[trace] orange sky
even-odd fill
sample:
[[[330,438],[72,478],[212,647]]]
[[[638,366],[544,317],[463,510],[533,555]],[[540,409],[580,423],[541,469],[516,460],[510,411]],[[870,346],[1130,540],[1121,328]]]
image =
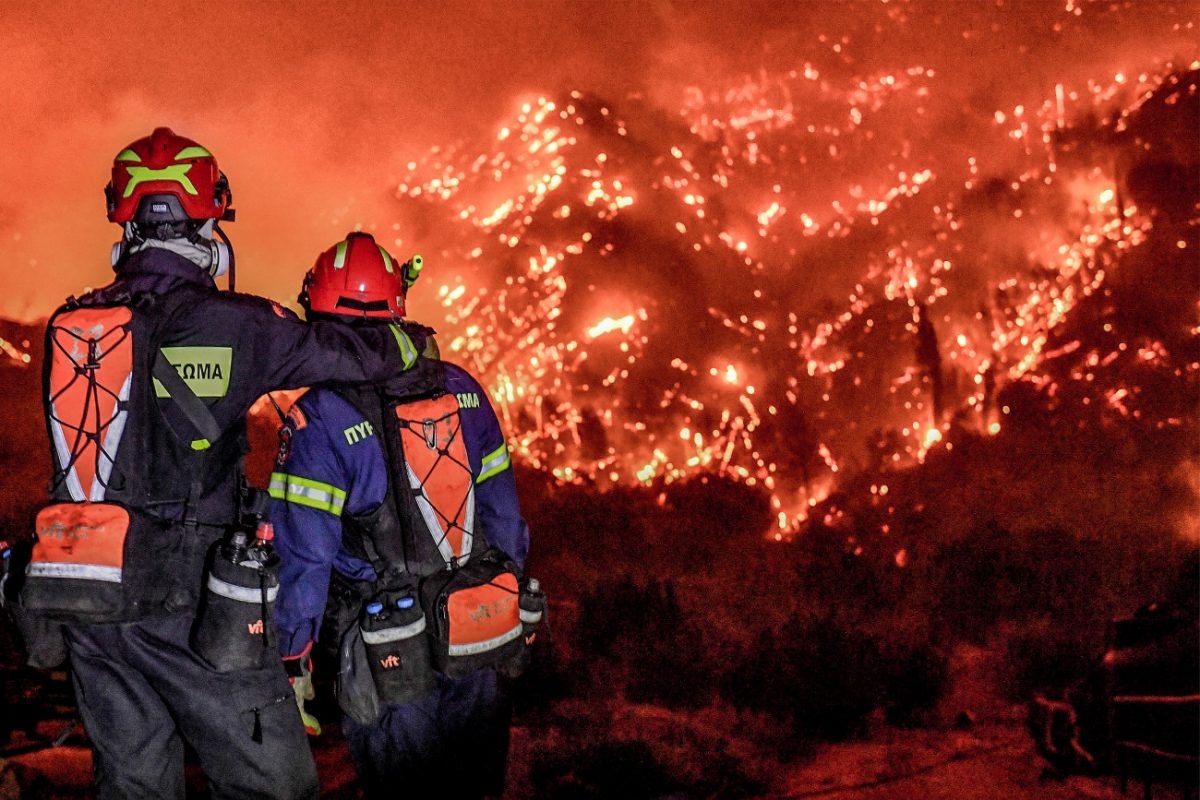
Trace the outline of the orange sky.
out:
[[[964,3],[780,3],[770,0],[727,2],[333,2],[164,2],[157,0],[56,3],[5,0],[0,6],[0,187],[0,243],[0,315],[23,318],[44,316],[68,294],[109,281],[108,251],[119,230],[105,220],[102,191],[116,151],[162,124],[210,147],[231,179],[239,218],[229,229],[239,256],[239,288],[285,300],[293,298],[302,274],[318,253],[359,223],[380,233],[398,222],[391,197],[398,166],[429,147],[491,131],[524,94],[577,88],[619,98],[640,91],[676,110],[687,85],[709,86],[772,62],[793,68],[816,48],[828,48],[841,38],[911,12],[954,19]],[[1102,65],[1121,64],[1121,53],[1172,52],[1191,36],[1168,25],[1185,3],[1138,4],[1156,25],[1140,25],[1138,13],[1083,15],[1071,39],[1046,36],[1047,23],[1071,17],[1060,0],[1001,0],[993,27],[972,37],[934,40],[931,27],[913,23],[887,54],[856,50],[857,68],[868,72],[872,61],[935,65],[951,79],[941,91],[946,103],[985,105],[1052,92],[1054,79],[1090,77]]]
[[[190,3],[141,1],[58,5],[6,3],[0,11],[0,69],[6,87],[0,95],[0,176],[0,241],[5,243],[0,316],[42,316],[70,292],[109,281],[108,250],[119,230],[105,220],[102,193],[115,152],[161,123],[208,146],[231,179],[239,218],[228,230],[238,249],[240,289],[291,299],[312,258],[357,223],[387,226],[391,167],[433,144],[493,124],[523,91],[561,89],[567,76],[588,84],[617,72],[639,75],[637,44],[658,25],[654,4],[623,6],[621,24],[599,24],[597,5],[405,3]]]

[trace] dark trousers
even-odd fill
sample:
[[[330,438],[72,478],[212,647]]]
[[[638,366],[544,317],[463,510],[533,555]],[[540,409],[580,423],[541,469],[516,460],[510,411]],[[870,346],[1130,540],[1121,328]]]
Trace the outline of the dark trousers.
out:
[[[503,794],[509,740],[510,706],[493,670],[485,669],[457,681],[438,674],[438,688],[430,695],[410,703],[388,706],[374,723],[363,726],[346,717],[343,726],[360,781],[368,797],[393,797],[478,798]]]
[[[68,626],[66,633],[75,688],[82,719],[93,746],[96,789],[98,798],[184,798],[184,741],[196,752],[214,798],[316,798],[318,793],[316,772],[294,697],[280,663],[266,669],[220,674],[208,667],[187,645],[192,616],[174,615],[125,624]],[[255,742],[256,716],[261,730],[261,742]]]

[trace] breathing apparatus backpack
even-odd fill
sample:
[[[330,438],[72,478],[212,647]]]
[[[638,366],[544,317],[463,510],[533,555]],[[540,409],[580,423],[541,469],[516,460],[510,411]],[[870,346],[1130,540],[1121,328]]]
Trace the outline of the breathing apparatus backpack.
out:
[[[343,542],[350,552],[372,564],[378,579],[372,584],[352,583],[335,574],[330,599],[341,606],[331,614],[340,639],[338,697],[344,712],[367,725],[377,716],[380,704],[402,703],[424,695],[435,686],[434,671],[458,678],[489,667],[514,677],[523,670],[536,625],[540,623],[545,603],[535,581],[524,580],[517,565],[504,552],[488,546],[475,512],[475,484],[463,436],[459,399],[447,391],[441,362],[422,360],[406,379],[405,394],[397,397],[384,388],[340,392],[380,435],[389,474],[388,493],[383,503],[370,515],[343,515]]]
[[[208,543],[223,534],[224,527],[198,519],[197,506],[206,486],[239,465],[239,443],[221,440],[221,428],[175,366],[185,348],[160,347],[165,329],[181,309],[200,298],[203,290],[184,287],[165,295],[133,294],[121,282],[78,299],[72,298],[49,321],[45,340],[44,401],[55,472],[51,487],[52,502],[37,513],[33,545],[10,593],[12,610],[23,633],[33,666],[54,666],[64,658],[60,624],[121,622],[195,606],[199,571]],[[168,396],[179,413],[168,421],[157,401]]]

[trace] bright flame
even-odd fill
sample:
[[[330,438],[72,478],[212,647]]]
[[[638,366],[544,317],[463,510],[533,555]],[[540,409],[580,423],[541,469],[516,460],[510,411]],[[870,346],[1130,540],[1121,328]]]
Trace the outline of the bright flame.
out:
[[[587,336],[593,339],[605,334],[618,331],[626,335],[633,325],[635,319],[633,313],[619,318],[606,317],[587,330]]]

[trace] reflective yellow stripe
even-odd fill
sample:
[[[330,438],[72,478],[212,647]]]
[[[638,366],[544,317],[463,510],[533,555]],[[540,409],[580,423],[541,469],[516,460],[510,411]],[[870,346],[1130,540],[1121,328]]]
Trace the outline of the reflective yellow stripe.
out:
[[[168,181],[180,184],[189,195],[198,195],[197,191],[187,175],[193,164],[176,164],[160,169],[152,169],[148,167],[136,166],[130,166],[126,168],[130,176],[130,180],[123,193],[122,198],[128,198],[132,195],[135,188],[142,183],[152,181]]]
[[[200,451],[208,449],[211,445],[208,439],[202,438],[191,441],[191,450]]]
[[[212,154],[206,149],[199,146],[188,146],[179,151],[173,159],[177,161],[188,158],[211,157]]]
[[[268,491],[272,498],[309,507],[329,513],[334,516],[341,516],[346,498],[346,492],[336,486],[290,474],[275,472],[272,473]]]
[[[382,246],[377,245],[384,262],[386,270],[391,275],[394,271],[392,260],[390,256]]]
[[[333,496],[344,500],[346,496],[345,491],[333,485],[310,479],[285,473],[273,472],[271,478],[273,483],[277,480],[286,482],[293,485],[308,488],[317,489],[328,493]]]
[[[130,149],[125,149],[118,154],[115,159],[116,161],[131,162],[140,162],[141,160],[140,156],[135,152]]]
[[[344,267],[347,250],[349,244],[348,240],[343,240],[337,244],[335,249],[334,264],[334,269],[340,269]]]
[[[336,517],[340,517],[342,513],[342,508],[335,506],[331,503],[313,499],[305,495],[289,493],[278,493],[273,490],[270,493],[271,497],[290,503],[306,506],[318,510],[326,512]]]
[[[506,444],[501,444],[496,450],[486,456],[481,463],[481,472],[476,480],[476,484],[479,484],[507,469],[511,464],[510,456],[507,450]]]
[[[403,329],[396,325],[390,325],[390,326],[402,355],[406,369],[411,368],[417,359],[418,354],[414,345],[411,339]]]

